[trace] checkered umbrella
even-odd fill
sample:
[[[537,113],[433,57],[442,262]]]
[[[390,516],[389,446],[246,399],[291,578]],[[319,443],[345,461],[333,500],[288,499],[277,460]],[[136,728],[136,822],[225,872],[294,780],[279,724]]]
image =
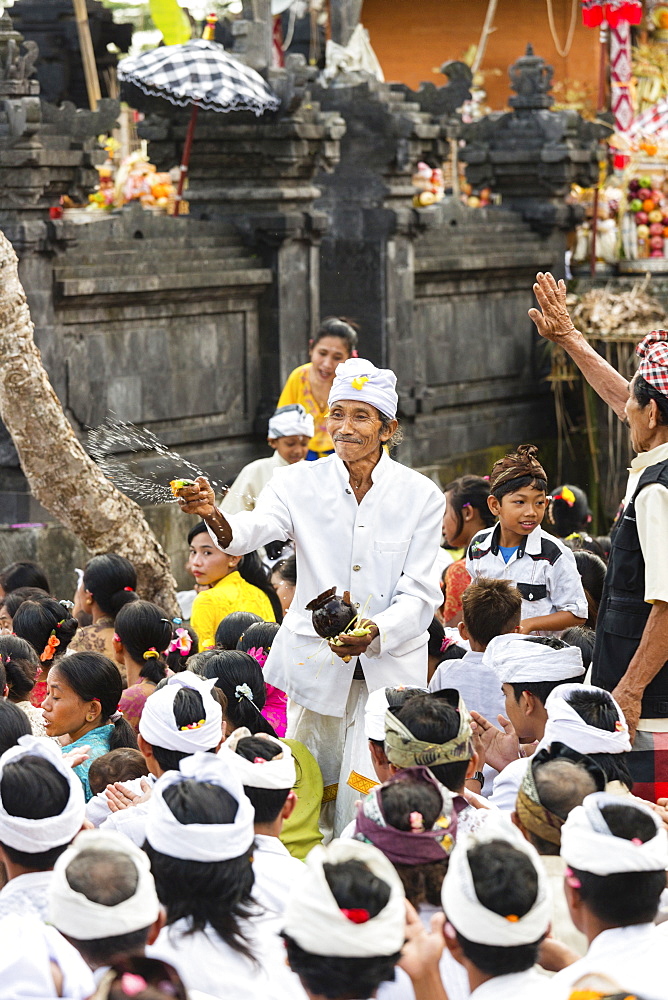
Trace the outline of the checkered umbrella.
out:
[[[117,69],[119,82],[135,85],[148,95],[163,98],[180,107],[196,104],[203,109],[224,112],[235,110],[251,111],[258,116],[278,109],[280,102],[264,80],[256,71],[229,55],[220,44],[202,38],[191,40],[183,44],[160,47],[122,60]]]

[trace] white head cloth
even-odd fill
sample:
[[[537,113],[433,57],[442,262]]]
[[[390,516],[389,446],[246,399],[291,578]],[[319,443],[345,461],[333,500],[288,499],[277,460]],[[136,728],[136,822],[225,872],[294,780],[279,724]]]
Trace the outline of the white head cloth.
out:
[[[284,916],[284,933],[294,939],[301,948],[312,954],[326,956],[367,958],[392,955],[400,951],[404,943],[406,917],[404,889],[395,868],[379,850],[370,844],[348,839],[332,841],[328,846],[318,845],[307,856],[305,873],[294,886],[288,901]],[[323,867],[325,863],[337,865],[352,860],[360,861],[376,876],[390,886],[390,897],[387,904],[377,915],[362,923],[354,923],[345,915],[334,897],[325,876]]]
[[[365,706],[365,719],[364,723],[366,738],[381,742],[385,741],[385,717],[389,705],[386,692],[388,688],[384,686],[370,693]],[[393,690],[415,690],[428,693],[426,688],[410,685],[402,685]]]
[[[590,685],[572,684],[564,684],[554,689],[547,698],[545,705],[548,716],[543,740],[548,744],[557,741],[580,753],[586,754],[601,753],[619,753],[628,752],[632,749],[627,725],[621,708],[608,692]],[[615,731],[611,732],[598,728],[587,723],[566,700],[573,691],[600,692],[610,698],[616,710],[618,718]]]
[[[126,836],[112,831],[86,830],[79,835],[72,846],[59,857],[55,865],[49,891],[49,921],[61,932],[71,938],[82,941],[107,938],[137,931],[154,923],[160,913],[160,904],[157,895],[148,857]],[[67,879],[67,868],[83,852],[88,852],[91,865],[95,864],[94,853],[104,854],[111,851],[123,854],[132,862],[137,873],[137,885],[134,894],[129,898],[113,906],[92,901],[84,894],[73,889]]]
[[[244,786],[261,789],[276,790],[292,789],[296,782],[296,771],[292,752],[289,746],[267,733],[257,733],[253,735],[246,727],[239,727],[222,746],[219,755],[239,776]],[[248,737],[265,740],[279,749],[282,753],[272,759],[257,758],[255,762],[249,760],[239,754],[236,750],[239,740]]]
[[[494,637],[488,645],[483,656],[482,664],[492,668],[498,675],[501,683],[544,682],[553,682],[571,679],[585,674],[580,648],[573,646],[566,646],[559,650],[516,633],[510,633]]]
[[[396,375],[390,369],[378,369],[369,361],[359,358],[351,358],[337,366],[334,380],[328,401],[330,407],[336,402],[342,400],[355,400],[365,402],[375,407],[383,414],[391,419],[395,419],[398,403],[398,396],[396,390]]]
[[[618,873],[661,871],[668,868],[668,834],[655,814],[638,800],[618,796],[604,792],[600,792],[586,796],[582,804],[571,810],[561,831],[561,855],[567,865],[578,870],[600,876]],[[601,811],[605,806],[622,806],[650,816],[656,828],[655,837],[644,843],[616,836],[612,833]]]
[[[301,404],[291,404],[277,409],[269,420],[268,425],[268,438],[274,439],[291,436],[305,436],[309,438],[313,437],[314,431],[314,420],[312,415],[308,413]]]
[[[254,808],[244,792],[242,783],[237,773],[230,765],[227,757],[199,752],[180,761],[180,771],[167,771],[155,783],[149,805],[146,828],[146,839],[155,850],[170,857],[208,863],[228,860],[239,857],[249,850],[254,840]],[[223,788],[237,801],[238,807],[234,822],[227,824],[180,824],[163,798],[164,792],[168,787],[186,781],[213,784]]]
[[[67,780],[69,787],[69,798],[65,808],[61,814],[40,819],[32,819],[10,815],[6,811],[0,798],[0,841],[13,849],[31,854],[41,853],[69,843],[81,828],[85,818],[85,798],[81,781],[70,766],[64,761],[61,750],[51,738],[26,735],[19,738],[19,745],[11,747],[0,757],[0,781],[6,765],[28,756],[44,757]]]
[[[536,850],[511,823],[510,818],[500,813],[492,813],[475,833],[457,839],[442,887],[442,903],[447,919],[462,936],[471,942],[500,947],[510,947],[534,943],[545,934],[550,924],[552,909],[552,897],[546,874]],[[472,848],[496,840],[504,841],[528,857],[537,871],[538,889],[535,903],[526,914],[514,920],[491,911],[482,905],[477,896],[468,860],[468,853]]]
[[[161,748],[191,754],[201,750],[205,751],[217,747],[222,738],[222,708],[210,693],[215,683],[214,679],[206,680],[187,670],[171,676],[166,686],[156,691],[146,700],[139,723],[139,733],[150,744]],[[175,720],[173,707],[176,694],[183,688],[190,688],[200,693],[205,708],[205,717],[201,725],[183,730],[178,729]]]

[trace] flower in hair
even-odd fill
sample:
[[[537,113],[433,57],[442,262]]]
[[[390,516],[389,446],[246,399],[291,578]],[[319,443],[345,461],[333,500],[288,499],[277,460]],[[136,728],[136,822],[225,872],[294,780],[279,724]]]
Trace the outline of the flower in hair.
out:
[[[63,619],[57,622],[55,627],[56,629],[60,628],[63,623],[64,625],[65,619]]]
[[[567,504],[569,508],[573,507],[576,501],[575,493],[566,486],[562,488],[560,493],[552,496],[552,500],[563,500]]]
[[[122,589],[126,592],[134,592],[134,588],[129,586],[125,587]]]
[[[154,647],[151,647],[143,653],[143,659],[146,660],[153,658],[159,658],[160,654]]]
[[[252,702],[252,698],[253,692],[249,685],[245,683],[236,686],[235,691],[235,696],[238,701],[240,701],[244,698]]]
[[[207,721],[204,719],[199,720],[199,721],[184,725],[179,727],[179,731],[185,731],[196,730],[203,727]]]
[[[424,832],[424,819],[422,814],[418,811],[412,811],[409,816],[409,820],[411,832]]]
[[[192,647],[192,638],[186,628],[177,628],[173,637],[167,649],[167,653],[177,652],[182,656],[188,656]]]
[[[60,645],[60,640],[56,637],[55,630],[52,630],[46,645],[39,658],[41,662],[47,662],[52,660],[54,656],[56,648]]]
[[[262,647],[252,647],[246,651],[250,656],[254,658],[261,667],[265,665],[269,650]]]
[[[351,386],[360,392],[363,388],[365,383],[369,382],[369,377],[364,375],[359,375],[351,380]]]
[[[121,638],[117,632],[114,632],[113,639],[116,642],[122,642]]]
[[[121,976],[121,987],[125,995],[129,997],[134,997],[147,988],[147,983],[145,979],[139,975],[127,972]]]
[[[444,637],[441,643],[440,650],[441,653],[445,652],[454,641],[451,637],[445,636]]]
[[[342,914],[351,922],[355,924],[362,924],[368,922],[370,918],[370,914],[368,910],[361,908],[340,908]]]
[[[518,922],[520,918],[516,915],[514,914],[510,914],[505,916],[505,919],[509,922],[513,923]]]

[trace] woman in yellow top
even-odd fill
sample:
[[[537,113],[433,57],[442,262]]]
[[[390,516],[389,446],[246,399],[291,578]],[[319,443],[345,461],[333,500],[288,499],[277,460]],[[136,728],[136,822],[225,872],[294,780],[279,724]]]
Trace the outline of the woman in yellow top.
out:
[[[189,551],[188,566],[198,584],[210,588],[197,594],[193,604],[190,623],[198,637],[200,651],[214,646],[217,626],[229,613],[241,611],[253,612],[267,621],[276,621],[276,612],[280,610],[280,604],[256,553],[251,553],[243,557],[231,556],[223,552],[213,543],[204,524],[200,522],[188,533]],[[252,577],[254,583],[249,582],[248,577]]]
[[[356,355],[357,333],[349,322],[341,318],[333,317],[324,320],[309,345],[309,362],[294,369],[288,378],[278,401],[278,407],[299,403],[313,416],[315,428],[314,436],[310,439],[306,460],[312,461],[334,452],[333,443],[326,429],[327,403],[337,365]]]

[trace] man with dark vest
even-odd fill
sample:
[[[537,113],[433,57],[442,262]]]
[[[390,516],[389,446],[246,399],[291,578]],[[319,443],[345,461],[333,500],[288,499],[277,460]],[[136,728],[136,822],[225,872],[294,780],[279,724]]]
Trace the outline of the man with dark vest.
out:
[[[668,795],[668,331],[652,331],[637,347],[640,365],[630,383],[604,360],[575,328],[566,308],[565,282],[556,282],[552,275],[539,273],[533,287],[540,308],[528,311],[541,336],[560,345],[573,360],[592,387],[629,427],[632,446],[638,454],[631,464],[627,490],[613,534],[611,554],[597,624],[592,683],[610,690],[623,709],[634,743],[629,763],[637,795],[654,800]]]

